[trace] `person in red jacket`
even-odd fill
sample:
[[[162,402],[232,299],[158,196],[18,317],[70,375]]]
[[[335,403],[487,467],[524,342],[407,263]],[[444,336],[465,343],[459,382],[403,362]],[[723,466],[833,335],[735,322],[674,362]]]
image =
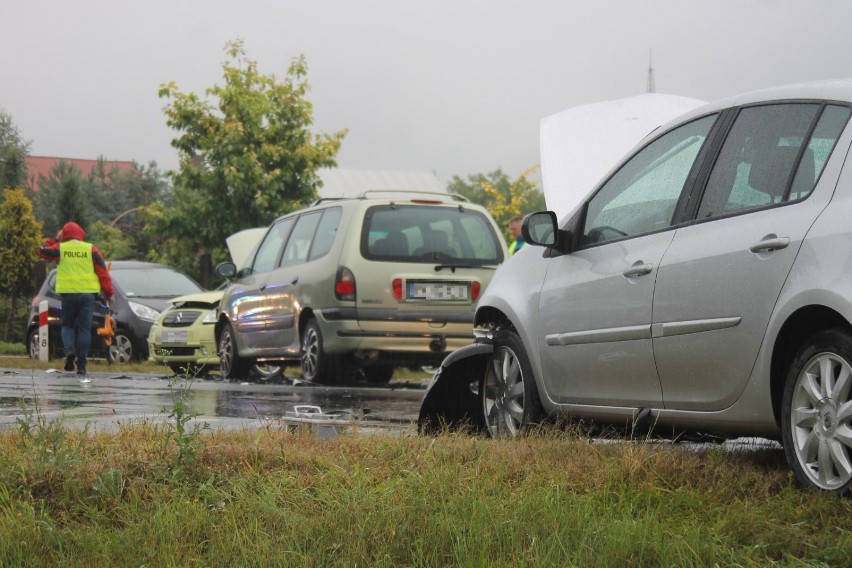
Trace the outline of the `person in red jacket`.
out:
[[[84,241],[85,233],[82,227],[74,222],[67,222],[54,238],[46,240],[38,251],[40,258],[57,263],[56,290],[62,298],[61,321],[61,334],[65,356],[64,370],[72,372],[76,360],[77,374],[85,379],[87,374],[86,368],[87,358],[91,345],[91,330],[95,298],[98,293],[103,293],[108,303],[112,301],[114,294],[114,288],[104,259],[97,247]]]

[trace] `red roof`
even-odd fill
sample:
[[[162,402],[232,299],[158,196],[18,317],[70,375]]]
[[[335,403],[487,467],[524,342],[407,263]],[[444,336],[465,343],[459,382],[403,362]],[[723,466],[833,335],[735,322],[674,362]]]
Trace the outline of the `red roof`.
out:
[[[63,157],[27,156],[26,158],[28,183],[32,190],[37,193],[39,189],[38,183],[41,175],[48,177],[51,170],[61,161],[76,165],[80,170],[83,177],[88,176],[89,172],[98,164],[98,159],[79,159]],[[108,170],[115,166],[119,168],[120,174],[137,169],[133,161],[124,161],[104,160]]]

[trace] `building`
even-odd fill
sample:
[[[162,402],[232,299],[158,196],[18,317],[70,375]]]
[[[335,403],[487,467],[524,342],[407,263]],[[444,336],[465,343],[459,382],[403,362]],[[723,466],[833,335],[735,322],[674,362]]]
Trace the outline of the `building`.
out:
[[[26,156],[27,176],[27,183],[34,193],[37,193],[39,189],[39,182],[42,176],[48,177],[52,169],[61,161],[71,164],[76,165],[84,178],[88,176],[91,171],[98,163],[98,159],[81,159],[62,157]],[[133,161],[123,161],[107,160],[103,159],[108,170],[114,167],[118,167],[121,173],[138,169]]]

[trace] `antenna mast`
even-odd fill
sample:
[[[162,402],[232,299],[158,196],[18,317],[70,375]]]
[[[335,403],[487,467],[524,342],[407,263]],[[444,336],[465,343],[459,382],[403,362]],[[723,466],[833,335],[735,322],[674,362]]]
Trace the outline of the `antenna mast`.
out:
[[[652,64],[652,50],[649,49],[649,64],[647,80],[647,93],[655,93],[655,85],[653,69]]]

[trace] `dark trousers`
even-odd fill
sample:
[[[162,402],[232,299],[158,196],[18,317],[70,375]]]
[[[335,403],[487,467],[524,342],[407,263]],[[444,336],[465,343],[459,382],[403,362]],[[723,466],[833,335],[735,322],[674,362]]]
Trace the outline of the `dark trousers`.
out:
[[[78,362],[77,369],[86,369],[87,358],[91,345],[91,337],[95,295],[90,293],[71,293],[62,295],[61,333],[65,354],[75,354]]]

